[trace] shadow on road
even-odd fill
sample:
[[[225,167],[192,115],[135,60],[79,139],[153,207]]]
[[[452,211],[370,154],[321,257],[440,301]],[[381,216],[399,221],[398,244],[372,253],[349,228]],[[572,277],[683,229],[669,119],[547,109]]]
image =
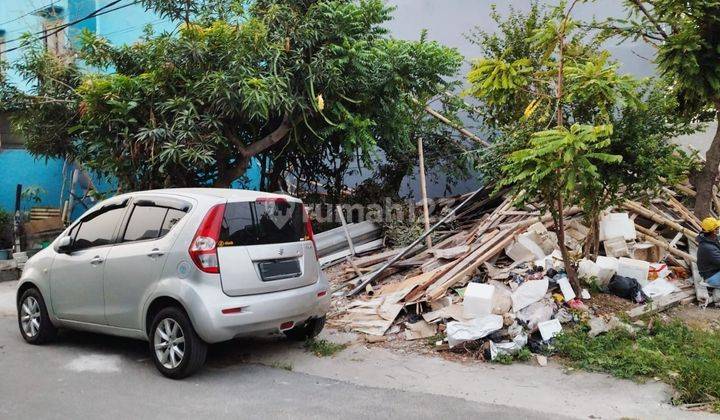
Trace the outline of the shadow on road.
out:
[[[206,363],[208,367],[217,369],[232,367],[248,363],[252,360],[257,360],[259,356],[280,355],[293,349],[302,348],[302,344],[288,340],[284,336],[276,335],[275,336],[252,338],[243,338],[221,343],[209,345]],[[151,364],[149,344],[145,341],[81,331],[67,330],[61,330],[54,344],[80,352],[119,354],[123,357],[135,361],[145,361]]]

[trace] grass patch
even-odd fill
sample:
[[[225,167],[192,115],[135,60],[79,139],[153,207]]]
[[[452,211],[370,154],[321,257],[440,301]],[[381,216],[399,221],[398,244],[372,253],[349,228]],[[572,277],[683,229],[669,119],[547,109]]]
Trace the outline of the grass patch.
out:
[[[292,371],[293,369],[293,365],[288,362],[287,362],[276,361],[271,364],[271,367],[278,369],[282,369],[288,371]]]
[[[345,349],[348,346],[345,344],[341,344],[335,343],[322,339],[313,339],[307,339],[304,345],[307,350],[310,351],[319,357],[333,356],[335,354]]]
[[[720,401],[720,333],[716,331],[705,331],[688,327],[680,321],[664,322],[655,319],[651,328],[639,328],[635,337],[623,329],[616,329],[594,338],[587,336],[588,327],[579,327],[574,330],[568,331],[556,338],[555,346],[559,354],[567,358],[574,367],[592,371],[606,372],[618,377],[639,380],[657,377],[674,386],[677,392],[673,402],[679,404]]]
[[[531,351],[527,348],[522,348],[519,352],[514,355],[504,354],[498,354],[492,362],[507,365],[511,364],[515,361],[521,361],[525,362],[529,361],[532,357]]]

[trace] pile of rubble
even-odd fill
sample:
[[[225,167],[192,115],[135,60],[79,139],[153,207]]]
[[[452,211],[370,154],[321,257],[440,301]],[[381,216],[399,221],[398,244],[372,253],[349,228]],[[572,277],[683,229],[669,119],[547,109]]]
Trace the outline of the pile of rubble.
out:
[[[366,256],[350,256],[331,278],[335,308],[328,321],[336,327],[366,334],[368,341],[432,339],[438,349],[472,350],[486,359],[494,359],[498,354],[513,355],[526,346],[535,353],[543,353],[567,323],[588,322],[594,336],[615,327],[633,328],[619,319],[632,319],[679,304],[698,300],[701,305],[707,305],[715,299],[700,283],[694,258],[699,221],[683,204],[681,195],[668,189],[663,195],[645,204],[631,200],[604,213],[599,225],[600,255],[592,261],[584,249],[592,244],[590,229],[584,224],[581,210],[573,207],[565,210],[566,243],[559,244],[550,215],[542,215],[531,205],[516,209],[511,197],[492,195],[489,190],[474,194],[470,201],[467,196],[446,199],[436,214],[438,219],[455,210],[454,230],[445,231],[429,249],[422,240],[405,249],[393,249]],[[631,307],[623,317],[596,314],[589,303],[602,292],[626,298]],[[584,288],[577,293],[570,285],[561,256],[560,246],[565,246],[572,256]],[[691,187],[684,185],[677,188],[682,194],[693,195]],[[459,209],[455,208],[462,201],[468,201]]]

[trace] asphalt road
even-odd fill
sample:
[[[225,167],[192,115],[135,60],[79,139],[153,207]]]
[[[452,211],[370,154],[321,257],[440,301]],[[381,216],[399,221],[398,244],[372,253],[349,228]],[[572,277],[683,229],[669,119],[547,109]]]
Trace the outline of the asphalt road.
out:
[[[253,350],[251,342],[232,342],[211,347],[206,368],[197,375],[182,381],[168,380],[158,374],[148,356],[147,345],[143,342],[78,332],[64,332],[56,342],[43,346],[30,346],[23,341],[17,330],[16,320],[5,311],[0,316],[0,419],[104,418],[173,418],[193,416],[208,418],[383,418],[514,418],[550,418],[539,413],[508,407],[470,402],[462,399],[417,392],[407,392],[361,386],[294,372],[279,368],[243,362]],[[278,340],[277,346],[293,345],[282,340]]]

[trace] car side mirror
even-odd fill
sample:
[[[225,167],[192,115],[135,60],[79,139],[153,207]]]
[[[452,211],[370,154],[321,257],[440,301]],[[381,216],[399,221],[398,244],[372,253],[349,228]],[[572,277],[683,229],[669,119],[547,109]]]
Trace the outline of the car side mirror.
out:
[[[59,240],[57,250],[62,253],[68,253],[72,251],[73,243],[73,239],[69,236],[65,236]]]

